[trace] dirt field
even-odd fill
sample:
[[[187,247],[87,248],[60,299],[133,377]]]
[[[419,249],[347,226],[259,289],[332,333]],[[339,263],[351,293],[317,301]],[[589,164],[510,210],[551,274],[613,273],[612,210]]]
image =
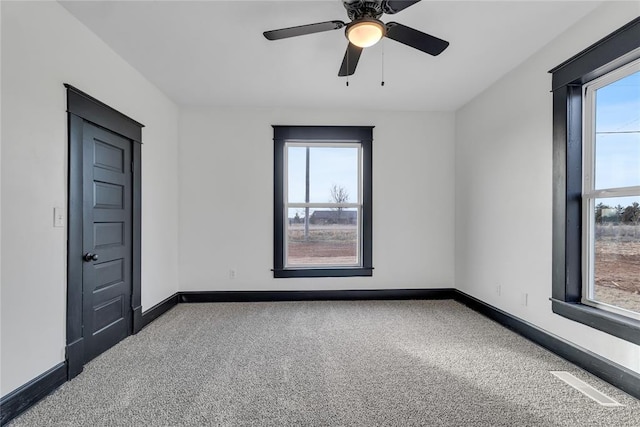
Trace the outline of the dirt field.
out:
[[[305,241],[304,234],[304,225],[293,225],[289,230],[288,265],[352,265],[357,263],[357,230],[355,225],[310,225],[309,236]]]
[[[595,261],[595,299],[602,302],[640,313],[640,227],[622,225],[618,226],[598,226],[596,230]]]

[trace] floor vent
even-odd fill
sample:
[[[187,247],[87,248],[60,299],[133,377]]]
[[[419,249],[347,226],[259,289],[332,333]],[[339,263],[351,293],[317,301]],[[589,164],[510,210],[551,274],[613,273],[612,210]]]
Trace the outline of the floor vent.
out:
[[[624,406],[596,389],[590,385],[579,379],[570,373],[565,371],[549,371],[554,375],[563,381],[603,406],[612,407]]]

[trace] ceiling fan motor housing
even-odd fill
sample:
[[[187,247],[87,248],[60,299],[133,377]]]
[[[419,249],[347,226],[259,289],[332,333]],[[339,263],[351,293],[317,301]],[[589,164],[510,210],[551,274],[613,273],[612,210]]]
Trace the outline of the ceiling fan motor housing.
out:
[[[382,0],[343,0],[343,4],[347,12],[347,14],[352,21],[364,18],[370,18],[377,19],[381,17],[383,13]]]

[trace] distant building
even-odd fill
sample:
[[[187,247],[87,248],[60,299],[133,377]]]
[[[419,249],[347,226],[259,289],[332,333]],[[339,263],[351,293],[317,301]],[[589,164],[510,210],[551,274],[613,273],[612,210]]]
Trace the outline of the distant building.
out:
[[[357,211],[351,211],[325,210],[315,210],[310,217],[310,224],[357,224]]]

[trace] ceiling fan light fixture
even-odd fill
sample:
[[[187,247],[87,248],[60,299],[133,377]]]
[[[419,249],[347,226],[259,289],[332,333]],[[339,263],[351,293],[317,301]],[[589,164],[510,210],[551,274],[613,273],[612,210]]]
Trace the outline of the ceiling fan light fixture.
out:
[[[386,27],[382,22],[376,19],[369,18],[366,18],[353,22],[346,27],[346,35],[349,41],[354,45],[363,48],[369,47],[374,45],[386,34]]]

